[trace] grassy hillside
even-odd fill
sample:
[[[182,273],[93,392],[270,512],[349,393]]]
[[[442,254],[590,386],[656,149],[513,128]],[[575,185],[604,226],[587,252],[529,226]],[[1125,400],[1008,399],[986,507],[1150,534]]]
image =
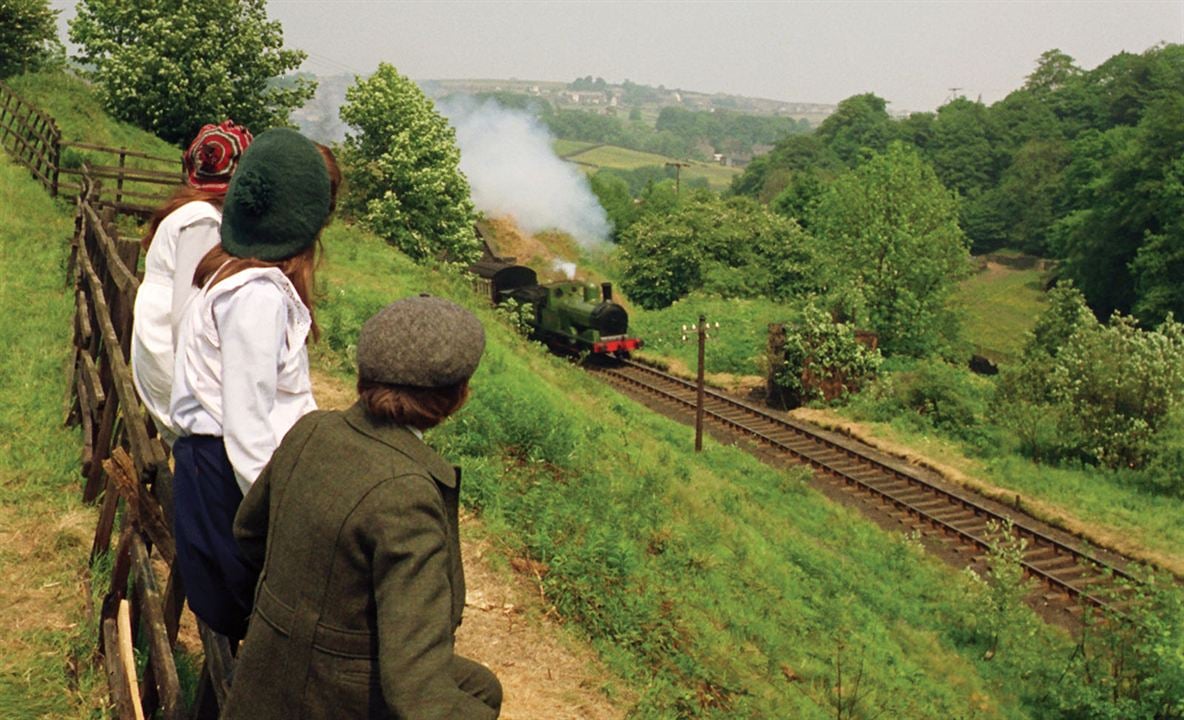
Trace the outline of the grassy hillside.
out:
[[[868,706],[894,718],[1024,717],[1019,696],[1038,689],[1021,687],[1009,662],[982,663],[983,637],[974,586],[926,557],[912,543],[882,531],[807,489],[800,474],[771,471],[740,451],[710,443],[702,456],[687,453],[687,430],[615,394],[575,368],[517,337],[473,297],[464,281],[425,272],[358,230],[336,225],[326,236],[325,297],[319,312],[325,335],[315,354],[317,364],[348,374],[358,323],[388,300],[419,291],[451,296],[480,314],[490,333],[487,355],[473,382],[473,399],[458,416],[430,439],[467,470],[464,495],[514,554],[528,554],[540,562],[542,589],[561,614],[582,628],[614,669],[640,689],[637,717],[831,717],[836,662],[864,663]],[[1040,650],[1067,658],[1072,650],[1051,632],[1031,626]]]
[[[5,309],[0,325],[0,467],[0,637],[0,718],[87,718],[105,703],[106,678],[90,664],[97,632],[93,619],[85,617],[82,580],[98,513],[82,505],[78,460],[81,446],[78,431],[63,428],[73,300],[64,280],[68,240],[74,224],[67,204],[53,202],[25,169],[13,166],[7,156],[0,153],[0,308]]]
[[[62,133],[62,140],[115,147],[123,147],[163,157],[180,157],[181,149],[129,124],[115,121],[108,116],[88,84],[75,76],[56,73],[33,73],[6,80],[16,93],[54,118]]]

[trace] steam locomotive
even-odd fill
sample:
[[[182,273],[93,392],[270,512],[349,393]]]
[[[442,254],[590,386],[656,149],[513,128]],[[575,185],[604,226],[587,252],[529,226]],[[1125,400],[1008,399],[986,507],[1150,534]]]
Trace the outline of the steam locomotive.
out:
[[[628,315],[624,308],[613,301],[611,283],[602,283],[599,289],[593,284],[570,281],[539,284],[536,272],[528,267],[506,262],[500,258],[487,257],[468,268],[477,278],[477,283],[495,305],[510,299],[531,306],[532,312],[527,321],[531,328],[531,336],[560,354],[589,353],[599,356],[625,356],[644,345],[642,340],[628,336]]]

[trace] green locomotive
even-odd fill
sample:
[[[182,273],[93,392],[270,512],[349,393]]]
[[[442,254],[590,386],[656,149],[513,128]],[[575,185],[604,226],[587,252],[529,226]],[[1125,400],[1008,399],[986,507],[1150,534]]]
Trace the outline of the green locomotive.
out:
[[[612,300],[611,283],[604,283],[600,286],[572,281],[538,284],[536,272],[528,267],[487,259],[474,264],[470,269],[486,289],[492,302],[498,304],[510,299],[531,306],[532,312],[528,320],[534,338],[546,344],[554,351],[564,353],[587,353],[610,356],[625,356],[644,345],[642,340],[628,336],[628,314],[622,306]]]

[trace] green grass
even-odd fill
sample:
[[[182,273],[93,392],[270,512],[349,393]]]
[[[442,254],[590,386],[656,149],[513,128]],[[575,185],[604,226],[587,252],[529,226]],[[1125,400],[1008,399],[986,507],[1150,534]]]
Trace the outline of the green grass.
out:
[[[596,143],[572,140],[556,139],[553,143],[553,148],[555,152],[559,157],[563,158],[583,152],[596,145]]]
[[[57,122],[64,141],[75,141],[114,147],[122,147],[167,158],[180,158],[181,148],[170,144],[130,124],[113,120],[105,111],[87,82],[77,77],[60,73],[32,73],[5,80],[19,96],[40,108]]]
[[[39,107],[57,122],[64,141],[127,149],[176,162],[163,162],[146,158],[126,157],[126,167],[175,171],[179,179],[181,149],[129,124],[115,121],[108,116],[88,84],[78,77],[57,73],[35,73],[14,77],[7,81],[16,93],[29,102]],[[79,169],[86,161],[93,165],[113,167],[119,165],[119,156],[114,154],[65,146],[61,152],[61,167]],[[171,192],[167,185],[127,181],[122,190],[162,197]],[[104,198],[113,199],[116,180],[103,178]],[[58,182],[75,186],[81,181],[78,175],[62,173]],[[125,195],[125,201],[147,205],[156,205],[153,199]]]
[[[746,375],[765,375],[764,359],[769,323],[792,321],[794,312],[791,308],[763,299],[723,299],[693,294],[664,309],[651,312],[634,306],[630,312],[630,332],[646,342],[641,357],[653,357],[669,362],[673,360],[684,369],[694,372],[697,366],[697,336],[689,331],[684,342],[682,327],[696,324],[701,313],[705,315],[710,326],[719,321],[720,327],[710,331],[711,338],[705,346],[705,367],[707,372]]]
[[[993,266],[988,270],[981,271],[960,283],[951,300],[962,316],[965,335],[972,344],[976,353],[981,354],[996,362],[1009,362],[1019,357],[1025,340],[1025,335],[1033,327],[1038,316],[1045,307],[1042,285],[1044,272],[1034,269],[1019,269],[1003,266]]]
[[[5,309],[0,325],[0,467],[0,625],[0,718],[86,718],[98,711],[106,692],[106,678],[89,664],[98,630],[94,618],[86,618],[79,582],[85,569],[97,517],[94,509],[82,506],[78,459],[81,445],[77,431],[63,427],[67,369],[70,358],[72,293],[66,291],[64,266],[73,218],[66,204],[53,202],[23,168],[13,166],[7,156],[0,156],[0,307]],[[80,676],[71,680],[67,662],[79,667]]]

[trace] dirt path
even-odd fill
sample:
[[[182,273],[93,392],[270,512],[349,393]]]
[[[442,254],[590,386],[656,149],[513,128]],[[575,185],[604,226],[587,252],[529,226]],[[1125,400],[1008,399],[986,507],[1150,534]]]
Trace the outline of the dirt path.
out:
[[[457,652],[486,664],[497,674],[503,685],[505,698],[501,717],[505,720],[607,720],[624,717],[627,703],[613,704],[606,694],[620,683],[600,664],[594,653],[548,616],[548,606],[529,577],[515,574],[507,568],[508,563],[474,516],[461,515],[462,552],[466,575],[467,599],[464,620],[457,637]],[[322,409],[342,409],[354,401],[353,389],[334,377],[314,371],[313,382],[318,404]]]

